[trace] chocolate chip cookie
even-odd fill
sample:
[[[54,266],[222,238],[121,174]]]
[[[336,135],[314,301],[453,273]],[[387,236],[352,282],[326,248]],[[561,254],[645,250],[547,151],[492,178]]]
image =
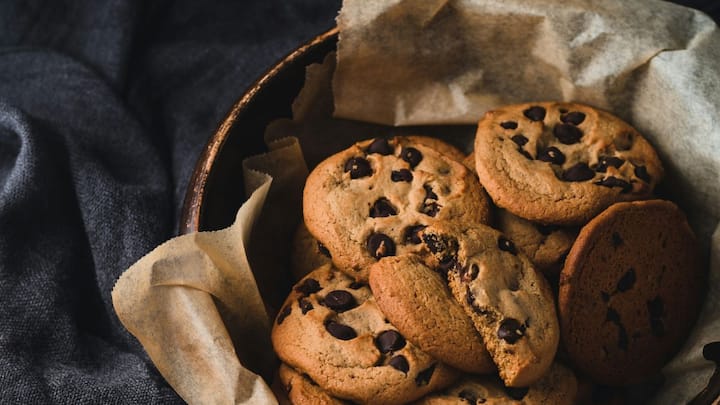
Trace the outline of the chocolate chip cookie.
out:
[[[580,104],[568,103],[543,102],[508,106],[487,112],[479,123],[475,141],[475,157],[477,174],[495,204],[522,218],[545,224],[581,225],[615,202],[648,198],[664,172],[656,152],[643,136],[627,123],[604,111]]]
[[[385,404],[402,403],[416,399],[427,393],[450,385],[455,379],[457,373],[421,350],[406,339],[385,317],[376,304],[368,285],[357,282],[352,278],[328,264],[317,269],[296,284],[277,316],[271,335],[273,346],[280,359],[301,373],[306,374],[331,396],[356,402]]]
[[[505,235],[487,226],[479,225],[470,227],[453,224],[437,224],[421,230],[421,239],[434,259],[434,268],[441,273],[446,272],[451,291],[473,321],[498,369],[501,378],[507,386],[518,387],[528,386],[540,378],[546,372],[555,356],[559,339],[559,329],[554,300],[547,282],[542,275],[534,269],[531,263]]]
[[[577,381],[572,371],[558,363],[554,363],[543,377],[528,387],[513,388],[504,386],[501,380],[494,376],[467,376],[449,388],[438,393],[430,394],[414,403],[414,405],[474,405],[478,404],[489,405],[512,404],[537,405],[574,405],[577,392]]]
[[[536,224],[515,215],[506,210],[499,209],[496,216],[495,227],[506,235],[512,241],[519,251],[526,255],[537,269],[543,272],[546,276],[556,278],[577,235],[578,231],[577,227],[566,227]]]
[[[617,203],[603,212],[583,227],[568,256],[560,276],[559,307],[563,345],[576,367],[600,383],[610,385],[624,385],[642,382],[657,372],[679,348],[697,317],[703,297],[706,272],[698,252],[697,242],[682,212],[672,202],[660,200]]]
[[[447,364],[460,370],[475,373],[489,373],[495,371],[495,366],[471,320],[449,291],[446,280],[428,267],[418,255],[406,255],[386,258],[374,264],[370,270],[369,282],[378,306],[403,335],[426,352]]]
[[[278,373],[279,377],[286,392],[288,398],[293,405],[349,405],[349,402],[333,397],[311,380],[309,376],[301,374],[286,364],[281,364]]]
[[[336,266],[359,280],[367,280],[369,266],[381,258],[414,252],[419,249],[418,231],[429,224],[451,221],[473,224],[489,222],[490,216],[489,202],[476,177],[463,165],[421,144],[413,143],[401,137],[388,140],[379,138],[358,143],[320,163],[309,175],[304,190],[303,210],[305,222],[311,234],[328,249]]]

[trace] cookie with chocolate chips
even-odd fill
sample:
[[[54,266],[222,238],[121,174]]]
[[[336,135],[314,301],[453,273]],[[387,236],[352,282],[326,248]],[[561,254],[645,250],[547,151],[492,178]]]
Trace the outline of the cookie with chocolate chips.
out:
[[[553,296],[546,280],[508,238],[498,231],[484,225],[466,226],[455,224],[439,224],[424,228],[420,235],[424,245],[433,258],[427,262],[438,271],[446,273],[449,286],[455,298],[463,307],[482,337],[486,347],[498,369],[499,374],[505,384],[512,387],[524,387],[540,379],[550,366],[555,356],[559,339],[559,328]]]
[[[494,376],[488,375],[467,376],[449,388],[437,393],[430,394],[414,403],[414,405],[475,405],[479,404],[488,405],[513,404],[536,405],[574,405],[578,389],[577,379],[571,370],[557,363],[553,363],[549,370],[538,381],[527,387],[512,388],[504,386],[501,380]]]
[[[311,234],[327,248],[336,266],[361,281],[367,280],[369,266],[384,257],[414,252],[419,249],[418,231],[428,225],[441,222],[486,223],[490,220],[489,202],[476,177],[465,166],[426,146],[401,137],[388,140],[379,138],[358,143],[353,146],[330,157],[318,165],[309,175],[304,190],[303,209],[305,222]]]
[[[616,203],[610,207],[583,227],[568,256],[561,274],[558,302],[563,346],[576,367],[601,384],[620,385],[640,383],[656,374],[679,348],[696,319],[702,302],[706,272],[699,253],[696,239],[683,214],[674,203],[661,200]]]
[[[455,380],[456,372],[424,352],[407,340],[385,317],[376,304],[369,287],[356,281],[328,264],[318,268],[296,284],[276,317],[271,336],[274,349],[281,360],[299,372],[305,374],[328,394],[338,398],[363,403],[391,404],[412,401],[427,393],[447,386]]]
[[[467,314],[451,294],[444,276],[429,268],[418,255],[402,255],[404,256],[389,257],[374,264],[370,270],[369,282],[379,308],[407,339],[418,345],[421,349],[447,364],[460,370],[475,373],[489,373],[496,370],[481,338]]]
[[[477,173],[483,185],[495,203],[520,217],[543,224],[581,225],[615,202],[648,198],[663,174],[663,168],[656,152],[643,136],[628,124],[607,112],[584,105],[572,103],[543,102],[506,106],[486,113],[479,123],[475,141],[475,159]]]

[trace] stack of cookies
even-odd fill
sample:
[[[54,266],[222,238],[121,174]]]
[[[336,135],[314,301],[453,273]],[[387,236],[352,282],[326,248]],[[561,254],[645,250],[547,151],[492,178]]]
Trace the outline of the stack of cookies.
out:
[[[582,386],[621,386],[649,381],[680,346],[699,311],[704,273],[691,231],[681,211],[671,202],[651,198],[664,170],[655,151],[638,132],[618,118],[588,106],[566,103],[538,103],[510,106],[487,113],[479,123],[474,152],[467,156],[441,140],[419,136],[369,139],[329,157],[314,169],[306,181],[303,205],[304,219],[295,236],[292,273],[299,279],[277,316],[272,333],[273,346],[282,362],[278,375],[292,403],[454,404],[481,403],[569,404],[584,400],[577,380],[589,382]]]

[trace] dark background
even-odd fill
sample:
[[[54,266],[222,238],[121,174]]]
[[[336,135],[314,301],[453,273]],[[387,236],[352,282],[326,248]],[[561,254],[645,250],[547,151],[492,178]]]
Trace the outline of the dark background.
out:
[[[110,293],[116,279],[131,264],[177,232],[180,209],[190,175],[203,145],[242,92],[269,67],[297,46],[333,26],[341,0],[132,1],[126,0],[5,0],[0,3],[0,403],[182,403],[153,367],[138,343],[126,332],[113,313]],[[720,18],[720,4],[714,0],[684,2]]]

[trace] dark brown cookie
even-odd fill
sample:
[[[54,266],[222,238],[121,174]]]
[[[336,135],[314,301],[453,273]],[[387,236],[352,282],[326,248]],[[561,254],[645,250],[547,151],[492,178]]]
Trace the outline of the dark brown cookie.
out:
[[[392,404],[412,401],[427,393],[451,385],[458,373],[422,351],[411,342],[407,341],[387,319],[377,306],[368,285],[357,282],[349,276],[328,264],[320,267],[296,284],[276,318],[271,336],[274,349],[281,360],[299,372],[307,375],[325,391],[335,397],[362,403]]]
[[[559,329],[554,300],[548,283],[508,238],[498,231],[484,225],[464,226],[457,224],[441,224],[426,227],[421,233],[422,242],[434,259],[433,268],[447,274],[448,283],[454,296],[471,318],[495,364],[502,379],[506,385],[514,387],[525,387],[540,379],[550,366],[555,356],[559,339]]]
[[[624,385],[642,382],[658,372],[677,350],[689,332],[698,314],[703,297],[705,273],[694,235],[681,211],[672,202],[660,200],[617,203],[589,222],[581,231],[567,258],[560,277],[559,308],[563,345],[576,367],[600,383],[610,385]]]
[[[506,106],[489,112],[480,120],[475,141],[475,159],[477,174],[495,204],[518,216],[537,223],[548,224],[581,225],[615,202],[648,198],[663,174],[662,166],[654,149],[633,127],[607,112],[584,105],[572,103],[543,102]]]
[[[495,366],[487,351],[481,338],[469,317],[451,294],[444,277],[430,269],[416,254],[385,258],[371,267],[369,282],[377,303],[380,308],[395,327],[409,340],[413,342],[426,352],[447,364],[461,370],[474,373],[489,373],[495,371]]]
[[[310,174],[305,185],[303,207],[305,222],[311,234],[328,249],[336,266],[361,281],[367,281],[369,266],[383,257],[415,252],[419,249],[417,232],[425,226],[435,223],[454,221],[465,223],[487,223],[490,219],[489,201],[477,178],[465,166],[426,146],[400,137],[387,140],[379,138],[358,143],[320,163]]]

